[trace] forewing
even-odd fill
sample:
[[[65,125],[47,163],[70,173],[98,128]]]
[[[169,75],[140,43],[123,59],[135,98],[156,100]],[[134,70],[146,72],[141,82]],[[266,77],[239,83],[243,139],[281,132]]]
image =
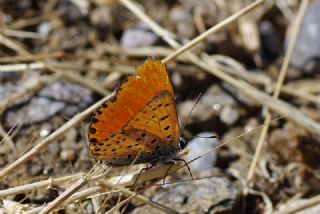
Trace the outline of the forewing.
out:
[[[166,91],[173,96],[173,90],[164,64],[162,64],[160,60],[152,59],[147,59],[144,64],[136,68],[137,75],[129,76],[126,81],[124,81],[118,89],[114,98],[107,101],[97,110],[90,125],[90,133],[88,135],[90,142],[99,142],[104,140],[104,138],[121,130],[124,125],[142,109],[147,105],[147,103],[163,91]]]

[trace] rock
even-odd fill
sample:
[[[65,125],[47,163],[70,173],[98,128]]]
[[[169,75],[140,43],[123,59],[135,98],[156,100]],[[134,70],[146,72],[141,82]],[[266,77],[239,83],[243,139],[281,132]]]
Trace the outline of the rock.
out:
[[[56,141],[54,142],[48,145],[50,146],[47,147],[47,151],[51,154],[59,152],[60,148],[60,146],[58,142]]]
[[[320,64],[319,60],[320,54],[320,21],[319,23],[320,15],[320,1],[310,5],[305,14],[301,27],[295,46],[291,60],[292,65],[307,72],[310,72],[315,70],[319,70]],[[291,35],[292,27],[289,27],[289,31],[287,34],[287,44]],[[295,22],[290,22],[293,24]]]
[[[232,97],[223,92],[218,86],[215,85],[210,87],[207,91],[201,98],[197,105],[194,109],[191,115],[191,121],[206,121],[211,119],[215,116],[219,116],[220,112],[220,110],[224,107],[222,106],[227,106],[235,104],[235,102]],[[180,118],[182,118],[182,121],[185,121],[195,103],[195,101],[191,101],[189,100],[182,103],[178,106],[178,111],[180,114]]]
[[[9,111],[6,116],[6,125],[10,127],[14,127],[16,123],[24,125],[41,122],[55,115],[65,107],[65,103],[57,101],[53,101],[47,98],[39,97],[37,98],[32,98],[30,102],[26,105],[20,108],[15,111]]]
[[[1,84],[0,87],[0,101],[2,101],[6,99],[14,93],[18,92],[19,89],[13,84],[9,82],[5,84]]]
[[[311,137],[306,131],[298,127],[297,127],[290,123],[288,123],[282,128],[273,130],[270,136],[269,142],[269,147],[271,152],[275,153],[281,163],[285,163],[298,162],[314,167],[320,167],[319,161],[317,161],[320,154],[320,147]]]
[[[52,26],[50,22],[45,22],[41,23],[39,26],[38,24],[37,31],[43,38],[47,38],[49,34],[52,29]]]
[[[201,122],[210,120],[213,117],[217,115],[215,111],[213,110],[211,105],[205,105],[201,99],[194,109],[190,116],[189,121],[186,122],[190,123]],[[195,105],[195,101],[193,100],[188,100],[178,104],[178,107],[179,117],[181,121],[186,121],[190,112],[194,106]]]
[[[219,143],[217,139],[207,138],[196,138],[199,137],[206,137],[216,135],[215,133],[209,132],[205,132],[198,134],[194,139],[189,142],[187,147],[188,149],[188,153],[182,158],[184,158],[188,161],[198,157],[211,150],[218,146]],[[189,164],[191,171],[201,171],[205,170],[210,169],[214,166],[217,158],[217,154],[218,150],[217,149],[194,161]]]
[[[101,28],[104,27],[108,26],[108,25],[112,24],[112,18],[110,10],[110,8],[106,6],[102,5],[93,10],[90,14],[90,19],[93,25],[94,25]]]
[[[228,84],[224,83],[222,84],[225,89],[229,91],[229,93],[232,93],[234,98],[235,96],[239,102],[240,101],[244,103],[246,105],[250,107],[256,106],[256,102],[251,98],[243,93],[243,92]],[[230,94],[229,96],[231,97]]]
[[[46,124],[42,126],[39,132],[39,136],[43,138],[48,136],[51,132],[52,127],[50,126],[52,125]]]
[[[70,1],[62,0],[64,1],[60,1],[58,5],[58,11],[61,16],[61,19],[63,19],[63,21],[69,24],[74,24],[78,22],[84,17],[79,7],[71,2],[73,2],[74,1]]]
[[[205,104],[208,105],[218,104],[222,106],[226,106],[235,105],[236,102],[235,101],[231,96],[226,93],[218,86],[216,85],[214,85],[210,87],[203,96],[202,99]]]
[[[42,174],[43,166],[42,164],[37,163],[37,161],[33,161],[35,160],[31,161],[27,163],[28,171],[27,171],[30,176],[35,176],[40,175]]]
[[[273,60],[275,59],[282,53],[283,49],[282,44],[279,33],[276,30],[275,26],[270,21],[266,20],[264,21],[263,21],[259,27],[261,38],[261,44],[264,51],[261,53],[264,53],[264,57],[268,57],[269,59],[267,60]]]
[[[196,180],[189,182],[182,183],[170,185],[168,187],[161,190],[153,194],[152,200],[156,202],[164,205],[170,208],[182,213],[191,211],[197,213],[212,213],[221,212],[230,213],[232,208],[235,204],[236,198],[239,192],[226,177],[212,177],[207,179]],[[147,213],[162,214],[162,212],[154,208],[149,205],[145,205],[136,209],[131,213],[136,214],[142,214]]]
[[[184,6],[179,6],[172,9],[169,16],[173,24],[173,26],[175,26],[177,34],[183,38],[192,38],[195,34],[195,30],[193,22],[193,17],[191,14],[192,8],[188,3],[187,8],[182,7]]]
[[[122,47],[130,48],[139,47],[148,47],[153,45],[159,38],[159,37],[150,30],[145,24],[141,23],[138,24],[130,28],[123,33],[120,43]]]
[[[48,38],[47,45],[45,50],[51,51],[53,50],[70,51],[80,50],[88,45],[89,41],[88,41],[90,33],[92,30],[87,26],[80,22],[78,24],[77,22],[77,27],[72,26],[66,29],[62,29],[58,27],[53,28],[50,37]],[[80,61],[79,59],[78,62]]]
[[[65,161],[74,161],[75,157],[76,157],[75,155],[75,151],[71,149],[67,149],[69,150],[65,150],[61,151],[60,156],[61,159]]]
[[[52,99],[70,103],[75,104],[76,104],[81,107],[84,107],[82,103],[87,103],[92,101],[91,98],[91,91],[75,83],[67,81],[57,81],[47,86],[40,91],[39,95],[41,96],[48,97]]]
[[[232,125],[237,121],[239,117],[239,113],[236,109],[231,107],[232,106],[227,106],[223,108],[220,115],[220,120],[226,124],[227,125]]]
[[[92,101],[91,91],[81,86],[71,82],[65,81],[57,81],[43,88],[37,95],[32,97],[29,102],[24,97],[20,99],[25,101],[22,103],[19,99],[14,103],[19,103],[19,108],[9,108],[5,115],[5,122],[7,127],[12,127],[18,122],[24,125],[29,125],[29,124],[42,122],[50,118],[60,112],[62,115],[70,117],[88,106]]]

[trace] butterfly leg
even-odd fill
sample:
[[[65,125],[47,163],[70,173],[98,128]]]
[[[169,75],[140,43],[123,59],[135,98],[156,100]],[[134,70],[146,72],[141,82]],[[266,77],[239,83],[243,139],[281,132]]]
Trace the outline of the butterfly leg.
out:
[[[161,184],[165,185],[165,180],[168,175],[169,171],[170,171],[174,164],[174,161],[169,161],[171,162],[167,162],[163,164],[170,164],[170,165],[167,169],[163,178],[163,183]]]
[[[137,184],[138,180],[141,175],[143,171],[146,171],[154,166],[154,165],[151,164],[150,166],[147,165],[146,167],[142,168],[135,179],[134,183],[133,184],[132,186],[135,190],[135,185]]]
[[[182,161],[186,166],[188,170],[192,180],[194,180],[193,176],[191,172],[191,170],[188,164],[188,162],[185,162],[187,161],[181,158],[173,158],[174,161]]]
[[[182,161],[185,165],[187,168],[192,180],[194,180],[193,176],[191,172],[191,170],[188,164],[184,159],[180,158],[175,158],[171,159],[173,160],[172,162],[168,162],[165,164],[171,164],[166,171],[165,175],[163,179],[163,186],[165,183],[165,179],[169,172],[172,167],[173,167],[174,163],[173,161],[178,161],[176,162],[180,161],[180,162]]]
[[[134,183],[132,185],[133,191],[136,192],[137,192],[138,186],[136,186],[137,183],[139,178],[141,175],[143,171],[147,171],[149,169],[153,167],[153,165],[148,166],[148,163],[147,166],[141,169],[138,174],[136,178],[135,179]],[[120,213],[121,213],[121,214],[125,212],[129,203],[132,200],[128,201],[122,209]]]

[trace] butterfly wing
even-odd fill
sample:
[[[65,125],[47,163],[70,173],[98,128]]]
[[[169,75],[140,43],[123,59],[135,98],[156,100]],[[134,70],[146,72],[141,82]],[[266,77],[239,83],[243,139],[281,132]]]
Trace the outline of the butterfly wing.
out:
[[[147,59],[145,63],[136,69],[138,75],[130,76],[128,77],[117,90],[116,94],[113,99],[106,101],[96,112],[91,122],[88,135],[90,142],[101,142],[108,136],[121,130],[126,123],[148,104],[148,102],[158,95],[163,91],[167,91],[173,97],[173,90],[164,64],[162,64],[160,60],[151,59]]]
[[[116,166],[120,166],[129,165],[135,159],[135,163],[155,163],[163,160],[175,154],[179,147],[179,142],[180,132],[173,98],[169,92],[164,91],[154,98],[124,126],[121,132],[113,134],[101,142],[94,142],[90,143],[90,149],[94,158],[96,159],[105,160],[109,165]]]

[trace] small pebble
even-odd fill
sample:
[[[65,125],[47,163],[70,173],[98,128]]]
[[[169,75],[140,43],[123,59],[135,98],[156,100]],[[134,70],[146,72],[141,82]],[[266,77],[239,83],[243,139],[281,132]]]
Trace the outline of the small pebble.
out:
[[[145,24],[140,23],[126,30],[123,34],[121,38],[121,42],[120,43],[122,47],[130,48],[139,47],[147,47],[151,46],[159,39],[157,35],[152,32]]]
[[[97,8],[94,9],[90,14],[90,19],[93,25],[100,27],[104,27],[108,25],[112,24],[112,18],[110,10],[110,8],[106,6],[102,6],[102,5]]]
[[[50,131],[49,129],[45,128],[41,128],[41,130],[39,132],[40,137],[45,137],[49,135]]]
[[[261,43],[262,47],[262,48],[266,51],[262,53],[266,53],[266,57],[270,58],[270,60],[273,60],[281,54],[283,49],[279,34],[276,30],[275,26],[269,21],[263,21],[260,26]]]
[[[209,138],[199,138],[195,137],[194,139],[189,142],[187,147],[189,151],[188,152],[186,156],[186,160],[191,160],[198,157],[211,150],[218,146],[219,143],[217,139]],[[199,171],[208,169],[212,168],[215,164],[217,157],[217,153],[218,149],[214,150],[210,153],[190,163],[189,166],[192,171]],[[214,133],[208,132],[204,132],[197,135],[199,137],[206,137],[215,135]]]
[[[75,159],[75,151],[71,149],[67,149],[69,150],[65,150],[61,151],[60,155],[61,159],[67,161],[71,161]]]
[[[37,31],[43,38],[47,38],[49,34],[52,29],[52,25],[48,22],[44,22],[42,23],[37,27]]]
[[[238,120],[239,116],[239,112],[237,110],[230,106],[227,106],[223,108],[220,115],[220,120],[226,124],[227,125],[232,125]]]

